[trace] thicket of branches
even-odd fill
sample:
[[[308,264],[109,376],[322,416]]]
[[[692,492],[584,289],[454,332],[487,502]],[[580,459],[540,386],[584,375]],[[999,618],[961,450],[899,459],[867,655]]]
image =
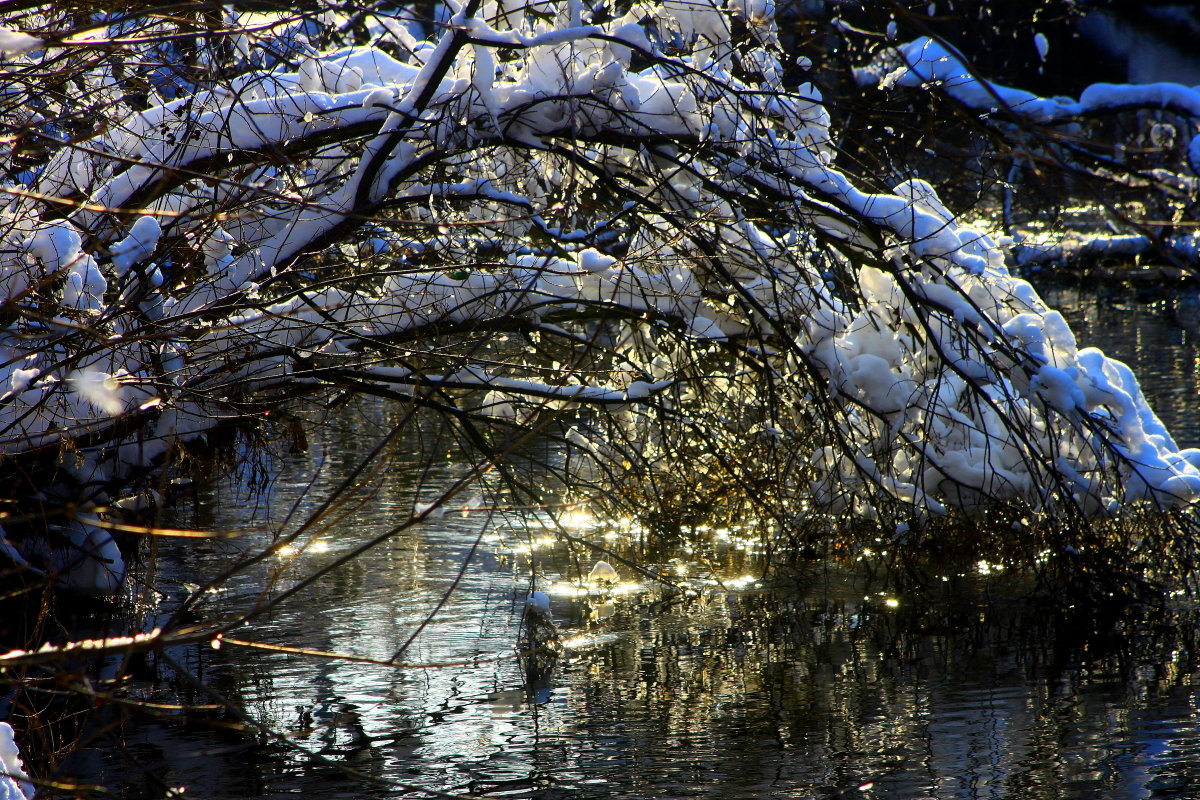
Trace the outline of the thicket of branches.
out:
[[[1153,251],[1191,269],[1200,100],[1185,86],[1091,88],[1078,99],[1048,99],[990,82],[925,25],[925,7],[860,18],[814,17],[768,2],[515,5],[474,0],[433,18],[392,6],[194,7],[9,4],[3,22],[3,193],[0,226],[0,440],[6,585],[31,589],[50,580],[98,595],[117,593],[135,536],[112,534],[164,501],[170,472],[229,438],[297,434],[296,409],[371,394],[408,409],[404,425],[445,418],[493,469],[506,471],[505,453],[535,437],[556,437],[564,455],[546,466],[560,494],[673,534],[724,519],[751,519],[776,542],[813,553],[886,539],[902,557],[945,549],[990,555],[1055,576],[1106,573],[1137,581],[1190,579],[1199,454],[1176,447],[1126,367],[1076,343],[1066,323],[1009,269],[1017,261],[1067,259],[1072,249],[1022,236],[1021,226],[1050,180],[1062,182],[1062,199],[1103,185],[1112,217],[1132,226],[1124,239],[1086,235],[1078,245],[1113,252]],[[959,180],[968,167],[996,211],[992,232],[950,213],[931,182]],[[515,490],[545,501],[542,486],[515,478]]]
[[[446,9],[307,4],[125,5],[6,3],[0,23],[0,496],[0,598],[26,611],[47,608],[55,590],[119,597],[127,567],[172,499],[170,479],[286,439],[301,445],[311,412],[367,396],[392,405],[397,423],[374,456],[434,421],[450,427],[472,469],[388,535],[463,501],[472,478],[499,473],[518,504],[581,503],[615,518],[633,518],[666,541],[734,521],[758,530],[776,551],[814,556],[882,549],[903,566],[934,557],[984,558],[1106,595],[1193,584],[1200,452],[1180,449],[1148,406],[1129,368],[1077,343],[1066,322],[1011,270],[1021,264],[1146,254],[1195,270],[1200,95],[1180,85],[1090,87],[1077,98],[1045,98],[989,80],[943,38],[925,8],[776,7],[768,0],[587,4],[574,0],[526,4],[472,0]],[[128,653],[211,639],[226,628],[185,628],[186,602],[167,630],[89,648]],[[1063,206],[1079,198],[1101,210],[1073,239],[1038,237],[1048,199]],[[54,681],[78,649],[6,656],[4,667],[25,682]],[[353,492],[369,461],[271,547],[287,545]],[[4,625],[21,646],[41,641],[43,617]],[[942,9],[948,16],[992,13],[984,5]],[[432,465],[445,454],[441,439],[420,456]],[[515,451],[535,466],[513,471]],[[236,570],[268,557],[249,552]]]

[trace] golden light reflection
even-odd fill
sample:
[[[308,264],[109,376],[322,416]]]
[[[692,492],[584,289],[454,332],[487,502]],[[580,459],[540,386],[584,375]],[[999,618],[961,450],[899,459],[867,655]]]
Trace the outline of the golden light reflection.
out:
[[[752,575],[745,575],[736,577],[723,579],[724,586],[730,589],[743,589],[758,584],[758,579]]]
[[[620,640],[620,635],[613,633],[582,632],[562,639],[560,643],[565,650],[578,650],[606,645]]]
[[[565,650],[578,649],[592,645],[597,644],[597,638],[590,634],[582,633],[567,637],[561,640],[561,645]]]
[[[527,555],[537,551],[553,547],[557,542],[556,537],[547,533],[546,535],[540,535],[528,540],[507,546],[508,550],[515,554]]]
[[[275,552],[278,557],[283,558],[292,558],[297,556],[302,553],[327,553],[331,548],[331,543],[327,540],[315,540],[301,545],[289,544],[285,544],[276,548]]]
[[[597,521],[593,515],[584,509],[578,508],[574,508],[557,515],[556,520],[563,528],[574,529],[587,528],[595,526]]]

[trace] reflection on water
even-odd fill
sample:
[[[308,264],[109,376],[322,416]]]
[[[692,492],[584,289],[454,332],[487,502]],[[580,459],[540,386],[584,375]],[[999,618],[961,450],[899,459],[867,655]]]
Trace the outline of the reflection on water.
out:
[[[614,550],[617,584],[585,583],[597,554],[559,541],[551,529],[457,501],[464,509],[404,530],[235,633],[238,639],[387,660],[399,652],[403,667],[253,649],[231,643],[173,653],[213,688],[290,743],[222,731],[236,718],[197,719],[188,724],[142,720],[103,732],[69,767],[86,780],[119,785],[125,797],[162,797],[173,786],[194,797],[401,796],[416,787],[477,796],[519,798],[1186,798],[1200,782],[1200,678],[1194,610],[1135,612],[1117,620],[1064,617],[1008,596],[1003,574],[950,578],[940,600],[892,596],[839,565],[823,565],[801,578],[761,582],[761,553],[735,531],[715,532],[693,547],[666,548],[629,531],[605,531],[578,511],[565,518],[570,533]],[[284,588],[383,531],[463,470],[454,464],[420,471],[396,457],[359,503],[340,508],[306,540],[234,580],[203,615],[229,614]],[[313,484],[309,459],[283,463],[281,480],[253,501],[228,484],[198,497],[194,522],[220,530],[255,528],[236,542],[238,548],[262,547],[287,518],[301,519],[388,426],[385,409],[358,406],[344,413],[312,440],[313,454],[325,467]],[[1121,308],[1121,299],[1083,299],[1066,291],[1053,299],[1067,308],[1083,343],[1098,342],[1133,363],[1181,440],[1196,445],[1194,341],[1154,308]],[[526,599],[534,588],[548,593],[565,648],[553,670],[531,670],[515,656]],[[162,568],[179,586],[164,611],[234,554],[229,545],[208,543],[163,554]],[[212,700],[176,680],[167,664],[145,691],[197,701]],[[671,587],[629,570],[621,555],[644,562]]]

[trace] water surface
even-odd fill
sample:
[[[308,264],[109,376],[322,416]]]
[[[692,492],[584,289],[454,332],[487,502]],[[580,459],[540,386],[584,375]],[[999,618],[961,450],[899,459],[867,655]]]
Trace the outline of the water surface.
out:
[[[196,797],[421,797],[417,789],[506,798],[1187,798],[1200,785],[1200,667],[1197,666],[1196,612],[1185,605],[1110,617],[1045,609],[1015,593],[1007,575],[946,576],[924,599],[893,595],[850,564],[813,565],[767,582],[758,546],[735,530],[665,547],[628,528],[598,528],[584,513],[559,516],[566,532],[647,562],[669,587],[616,562],[623,581],[604,588],[583,580],[598,554],[579,545],[564,544],[545,513],[530,521],[486,501],[401,532],[237,631],[237,639],[385,661],[396,656],[402,667],[225,643],[179,649],[171,657],[287,742],[225,731],[238,717],[139,720],[100,732],[69,766],[76,776],[112,786],[124,797],[165,797],[168,788]],[[243,530],[234,542],[163,549],[160,583],[168,590],[152,615],[165,615],[217,568],[293,529],[391,423],[383,406],[353,405],[315,433],[308,453],[265,466],[281,476],[251,492],[245,476],[199,488],[192,514],[178,522],[216,530]],[[454,462],[418,469],[403,454],[429,448],[430,442],[404,442],[369,482],[372,490],[328,516],[296,545],[234,579],[201,610],[200,619],[243,611],[407,518],[414,500],[429,500],[467,467]],[[1179,303],[1147,304],[1127,290],[1088,295],[1068,288],[1049,293],[1069,316],[1082,344],[1098,343],[1133,365],[1181,444],[1199,445],[1195,332],[1176,324]],[[534,588],[550,593],[553,615],[565,647],[556,664],[519,658],[525,600]],[[143,683],[147,695],[212,702],[160,660]],[[470,491],[450,504],[472,506]]]

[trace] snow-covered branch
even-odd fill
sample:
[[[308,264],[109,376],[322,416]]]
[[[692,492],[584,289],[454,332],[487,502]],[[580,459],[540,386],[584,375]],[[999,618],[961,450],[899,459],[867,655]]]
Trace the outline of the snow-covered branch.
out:
[[[865,89],[880,89],[892,95],[902,88],[921,96],[933,92],[957,102],[980,133],[979,146],[990,152],[983,158],[1009,167],[996,181],[1002,184],[1006,231],[1023,241],[1020,263],[1060,261],[1061,251],[1084,258],[1151,255],[1194,273],[1200,268],[1190,229],[1197,219],[1196,192],[1200,182],[1200,88],[1169,82],[1138,84],[1093,83],[1075,97],[1045,97],[989,79],[971,66],[969,60],[944,40],[923,36],[880,48],[873,59],[854,70],[855,81]],[[1105,222],[1121,230],[1118,236],[1100,224],[1093,235],[1078,231],[1068,242],[1056,243],[1037,231],[1037,206],[1046,204],[1046,176],[1073,182],[1072,196],[1092,202]],[[1016,210],[1023,203],[1032,206],[1022,214]]]
[[[486,3],[463,6],[427,40],[374,12],[357,18],[361,30],[318,16],[259,30],[230,50],[202,41],[191,71],[166,68],[130,77],[100,47],[79,78],[108,105],[86,126],[83,95],[26,105],[43,71],[63,58],[52,16],[29,36],[43,41],[8,55],[12,101],[0,108],[9,139],[37,143],[29,152],[7,144],[8,191],[0,212],[0,445],[14,470],[45,476],[51,500],[101,508],[145,489],[147,477],[224,422],[263,424],[265,409],[337,391],[381,392],[505,427],[533,419],[520,410],[596,409],[576,417],[564,438],[622,484],[779,486],[770,515],[789,524],[847,513],[897,529],[918,529],[945,515],[1044,524],[1074,542],[1082,519],[1109,519],[1127,505],[1191,510],[1200,494],[1200,452],[1181,450],[1148,406],[1131,371],[1094,349],[1079,347],[1064,320],[1006,267],[1009,244],[951,214],[930,182],[912,177],[883,190],[840,165],[825,101],[812,84],[785,87],[774,20],[760,5],[642,3],[601,13],[567,0],[536,10]],[[1045,101],[975,79],[959,58],[928,39],[900,47],[895,68],[861,73],[898,87],[938,82],[962,102],[1046,122],[1133,102],[1122,90],[1088,93],[1078,101]],[[75,521],[55,534],[65,544],[41,565],[97,592],[111,591],[122,560],[105,529]],[[131,56],[177,55],[169,21],[147,17],[141,36],[118,38]],[[35,532],[9,532],[20,559],[33,558]],[[1188,96],[1159,87],[1155,96],[1187,109]]]

